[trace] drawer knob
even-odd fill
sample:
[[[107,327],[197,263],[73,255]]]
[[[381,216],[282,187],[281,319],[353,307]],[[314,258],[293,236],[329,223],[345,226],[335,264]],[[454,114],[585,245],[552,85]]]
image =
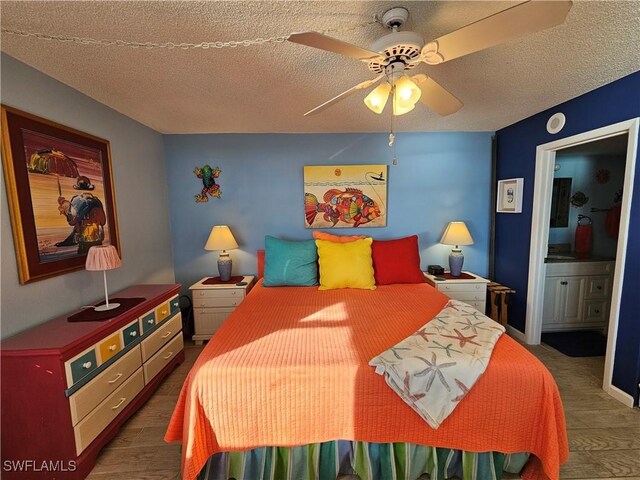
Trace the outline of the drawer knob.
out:
[[[115,344],[113,344],[108,347],[109,352],[110,351],[115,351],[117,347],[117,345]]]
[[[237,291],[233,291],[232,290],[231,295],[236,295],[237,293]]]
[[[168,360],[173,354],[173,352],[169,352],[166,356],[163,357],[164,360]]]
[[[154,321],[153,319],[149,319],[148,321],[147,319],[147,323],[150,325],[151,325],[155,322]]]
[[[598,290],[602,290],[603,287],[600,285],[598,285],[597,288]]]
[[[201,306],[202,307],[206,307],[206,303],[201,303],[200,307]]]
[[[130,337],[136,337],[138,333],[137,331],[132,331],[129,333]]]
[[[179,305],[179,304],[177,301],[173,303],[174,308],[175,307],[178,307]]]
[[[601,313],[600,312],[600,310],[596,309],[595,312],[597,314]]]
[[[167,313],[167,311],[166,310],[162,310],[161,313],[162,315],[166,315]]]
[[[114,383],[120,378],[123,376],[123,373],[118,373],[114,378],[108,381],[109,384],[113,384]]]
[[[124,398],[123,396],[118,403],[114,406],[113,405],[112,410],[117,410],[126,400],[125,396]]]
[[[91,361],[89,361],[84,363],[83,362],[82,366],[84,369],[88,369],[92,367],[92,365],[93,365]]]
[[[173,332],[169,331],[167,332],[163,335],[162,336],[161,338],[169,338],[167,337],[171,336],[172,333]]]

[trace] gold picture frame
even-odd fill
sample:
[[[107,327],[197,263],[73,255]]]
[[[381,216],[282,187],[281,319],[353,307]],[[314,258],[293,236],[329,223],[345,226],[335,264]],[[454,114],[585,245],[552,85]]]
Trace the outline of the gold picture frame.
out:
[[[20,283],[25,284],[84,268],[87,250],[93,245],[112,244],[120,253],[109,141],[2,104],[1,108],[2,128],[2,160]]]

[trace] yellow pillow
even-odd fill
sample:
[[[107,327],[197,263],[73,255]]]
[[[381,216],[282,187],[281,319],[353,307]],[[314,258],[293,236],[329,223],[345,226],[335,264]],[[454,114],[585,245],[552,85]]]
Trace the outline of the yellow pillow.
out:
[[[371,251],[372,239],[371,237],[346,243],[339,243],[323,240],[315,240],[318,249],[320,282],[319,290],[326,290],[343,288],[376,289]]]
[[[341,243],[351,242],[355,240],[367,238],[367,237],[363,235],[345,236],[334,235],[329,233],[314,230],[312,233],[313,238],[317,240],[324,240],[336,242]]]

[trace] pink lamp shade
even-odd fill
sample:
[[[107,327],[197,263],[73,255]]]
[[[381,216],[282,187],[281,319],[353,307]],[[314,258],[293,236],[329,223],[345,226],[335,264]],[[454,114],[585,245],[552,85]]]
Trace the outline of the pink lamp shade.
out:
[[[86,270],[93,271],[103,271],[105,296],[105,304],[94,307],[94,310],[99,311],[111,310],[120,306],[120,303],[109,303],[106,275],[106,270],[116,269],[122,266],[121,260],[115,247],[110,245],[105,245],[101,246],[93,246],[89,248],[87,255],[85,266]]]
[[[103,246],[94,246],[89,249],[86,260],[85,266],[86,270],[95,271],[109,270],[119,268],[123,265],[115,247],[111,245],[105,245]]]

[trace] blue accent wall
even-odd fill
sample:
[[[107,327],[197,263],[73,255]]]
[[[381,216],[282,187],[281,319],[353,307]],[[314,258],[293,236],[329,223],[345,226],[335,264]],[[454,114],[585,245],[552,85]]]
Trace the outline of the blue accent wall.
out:
[[[173,252],[176,280],[187,287],[205,276],[217,275],[217,253],[203,250],[212,225],[228,224],[239,244],[239,249],[231,251],[234,275],[256,273],[255,251],[264,247],[264,235],[271,235],[294,240],[311,238],[311,230],[305,229],[304,212],[303,165],[388,164],[388,209],[387,226],[379,228],[334,228],[335,234],[364,234],[383,239],[418,234],[423,268],[430,264],[447,265],[450,247],[438,243],[448,221],[459,220],[466,222],[475,243],[464,247],[465,261],[464,268],[486,276],[488,269],[488,240],[489,236],[491,167],[491,133],[400,133],[396,139],[398,165],[391,165],[392,150],[388,146],[388,134],[238,134],[164,135],[164,149],[168,183]],[[193,197],[202,189],[202,183],[192,171],[205,164],[221,167],[222,173],[217,181],[221,186],[222,196],[197,205]]]
[[[523,213],[515,215],[496,214],[495,276],[498,282],[506,284],[517,290],[510,307],[509,323],[524,332],[528,281],[528,268],[530,245],[536,146],[640,116],[640,71],[619,80],[497,131],[497,179],[524,177]],[[640,227],[640,161],[636,165],[627,250],[614,368],[613,384],[634,397],[638,401],[638,383],[640,379],[640,310],[637,298],[640,291]],[[563,112],[566,117],[566,125],[559,134],[551,135],[545,130],[548,117],[557,112]]]

